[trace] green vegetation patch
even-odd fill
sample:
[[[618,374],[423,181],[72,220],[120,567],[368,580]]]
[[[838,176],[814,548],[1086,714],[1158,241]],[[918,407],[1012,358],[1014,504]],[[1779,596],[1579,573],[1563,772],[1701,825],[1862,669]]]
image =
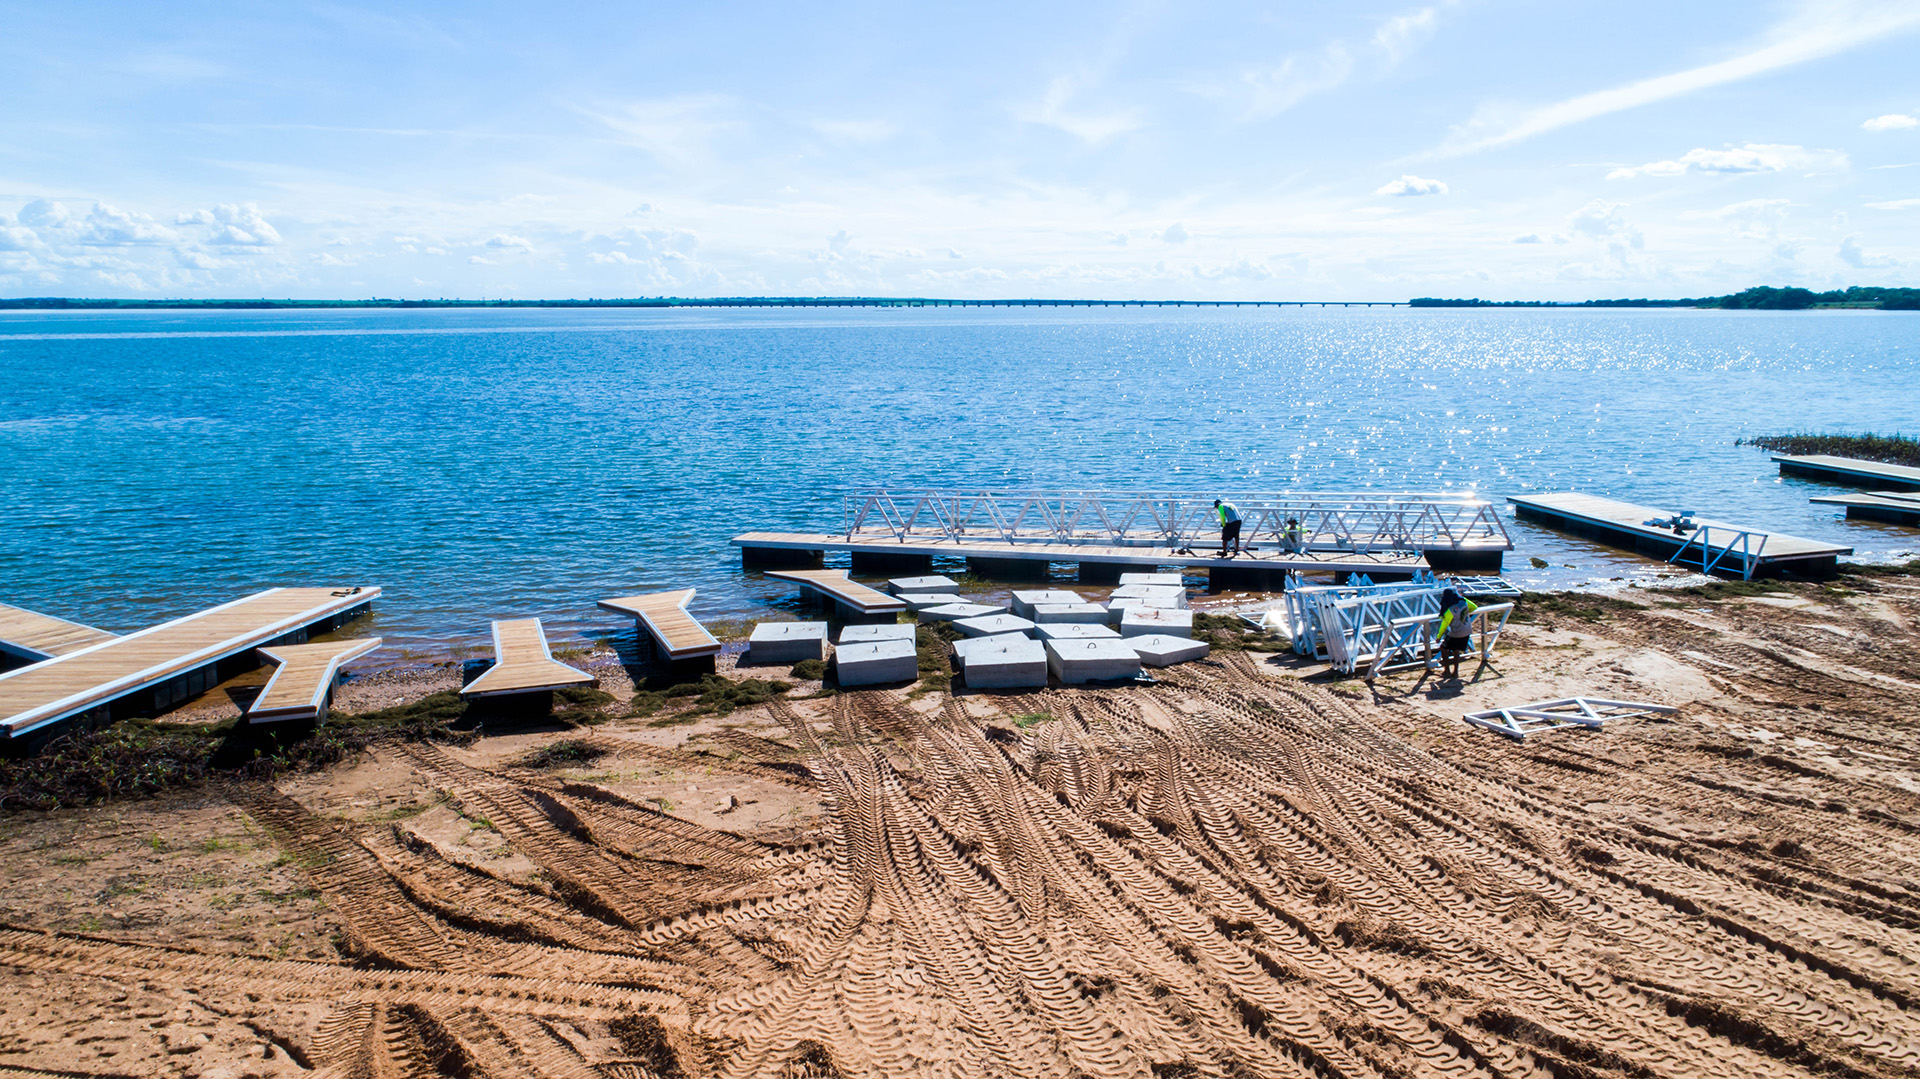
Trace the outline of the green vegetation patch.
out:
[[[1271,637],[1265,630],[1253,625],[1238,615],[1194,613],[1192,638],[1207,643],[1212,650],[1223,651],[1283,652],[1290,649],[1290,643]]]
[[[1920,438],[1899,434],[1820,434],[1808,432],[1798,432],[1737,439],[1735,445],[1745,445],[1772,452],[1798,456],[1827,455],[1920,468]]]
[[[608,749],[580,739],[564,739],[541,747],[513,762],[516,767],[531,769],[550,769],[592,762],[608,754]]]
[[[1612,616],[1639,610],[1639,606],[1630,602],[1603,595],[1569,591],[1553,592],[1526,592],[1516,605],[1510,621],[1517,623],[1537,623],[1556,617],[1561,617],[1593,622],[1603,621]]]
[[[737,709],[765,703],[793,689],[792,683],[778,680],[750,678],[737,681],[708,673],[695,683],[681,683],[662,689],[644,689],[630,698],[631,714],[637,717],[650,716],[669,708],[674,714],[655,722],[653,726],[668,726],[688,722],[702,715],[728,715]]]
[[[803,680],[815,681],[824,679],[828,668],[825,661],[817,659],[806,659],[794,664],[789,672],[790,676]]]
[[[1920,558],[1901,565],[1889,564],[1885,565],[1869,564],[1841,563],[1837,568],[1841,574],[1859,577],[1920,576]]]

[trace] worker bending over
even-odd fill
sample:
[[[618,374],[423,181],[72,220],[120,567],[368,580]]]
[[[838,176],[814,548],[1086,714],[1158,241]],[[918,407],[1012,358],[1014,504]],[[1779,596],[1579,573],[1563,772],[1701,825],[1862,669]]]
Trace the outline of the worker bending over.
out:
[[[1239,511],[1231,504],[1216,498],[1213,504],[1219,516],[1221,527],[1221,555],[1230,557],[1228,553],[1228,545],[1231,540],[1234,555],[1242,552],[1240,537],[1242,521]]]
[[[1452,588],[1446,588],[1441,595],[1441,615],[1438,633],[1441,638],[1441,657],[1442,677],[1458,680],[1461,657],[1471,649],[1472,615],[1479,607]]]

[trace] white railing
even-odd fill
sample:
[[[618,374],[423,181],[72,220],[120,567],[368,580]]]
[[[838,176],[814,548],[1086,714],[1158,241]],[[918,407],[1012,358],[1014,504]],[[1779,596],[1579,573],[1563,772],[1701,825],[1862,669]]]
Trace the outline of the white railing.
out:
[[[1422,570],[1410,581],[1376,584],[1361,575],[1343,585],[1307,585],[1298,574],[1291,575],[1282,596],[1288,629],[1292,634],[1294,652],[1312,659],[1328,653],[1335,647],[1321,631],[1323,624],[1335,625],[1337,635],[1345,639],[1344,621],[1336,618],[1331,624],[1322,612],[1360,598],[1430,592],[1437,597],[1437,581],[1430,572]],[[1437,611],[1437,598],[1433,602]]]
[[[1211,494],[1151,492],[938,490],[878,490],[845,495],[842,528],[848,539],[890,537],[902,543],[987,541],[1011,544],[1133,546],[1180,548],[1218,543],[1220,526]],[[1469,493],[1331,493],[1232,494],[1223,496],[1242,514],[1242,542],[1287,549],[1373,553],[1441,548],[1512,549],[1513,543],[1494,505]]]
[[[1699,525],[1667,559],[1672,564],[1683,564],[1683,557],[1691,548],[1698,547],[1697,556],[1702,573],[1712,573],[1715,568],[1738,552],[1742,580],[1751,580],[1769,535],[1721,527],[1717,529],[1725,538],[1716,551],[1710,537],[1717,527],[1709,525]]]

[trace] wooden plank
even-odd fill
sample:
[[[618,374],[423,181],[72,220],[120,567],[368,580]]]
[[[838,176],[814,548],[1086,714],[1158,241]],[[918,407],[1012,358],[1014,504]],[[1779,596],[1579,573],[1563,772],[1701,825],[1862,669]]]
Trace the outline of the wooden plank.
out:
[[[1545,516],[1566,518],[1598,526],[1626,537],[1676,549],[1696,533],[1676,534],[1671,529],[1649,526],[1643,523],[1646,519],[1671,517],[1671,511],[1573,492],[1549,492],[1536,495],[1510,496],[1509,501],[1523,508]],[[1853,552],[1854,548],[1697,516],[1694,523],[1730,534],[1743,531],[1766,538],[1759,559],[1760,564],[1804,558],[1832,557]],[[1732,557],[1737,560],[1742,554],[1736,549]]]
[[[1332,572],[1413,571],[1428,566],[1420,553],[1316,551],[1288,555],[1274,546],[1228,558],[1208,553],[1205,543],[1193,549],[1197,553],[1181,554],[1166,546],[1025,543],[1017,544],[983,541],[918,541],[904,543],[889,539],[849,539],[843,534],[748,532],[732,538],[733,546],[776,549],[1063,562],[1089,562],[1144,566],[1178,565],[1189,568],[1256,568],[1277,571]],[[1506,546],[1488,546],[1485,551],[1506,551]],[[1466,545],[1462,551],[1482,550]]]
[[[1858,483],[1909,490],[1920,489],[1920,468],[1827,455],[1775,455],[1771,458],[1779,465],[1782,472],[1809,476],[1834,482]]]
[[[513,620],[497,620],[492,623],[496,663],[460,692],[465,697],[483,697],[546,691],[565,687],[591,684],[597,681],[592,675],[554,660],[540,618]]]
[[[0,650],[36,662],[72,652],[117,637],[113,633],[79,623],[0,603]]]
[[[764,573],[767,577],[791,581],[864,615],[906,611],[906,601],[848,579],[848,570],[818,570],[769,570]]]
[[[277,667],[260,694],[247,708],[247,719],[252,723],[295,720],[318,720],[326,711],[331,690],[341,665],[378,648],[382,640],[378,637],[315,644],[262,646],[256,649],[259,655]]]
[[[601,609],[633,618],[648,632],[660,653],[674,661],[720,654],[722,644],[685,609],[697,591],[690,588],[597,601]]]
[[[27,667],[0,674],[0,723],[9,737],[17,737],[137,691],[154,687],[218,660],[244,652],[320,620],[367,604],[380,595],[380,588],[275,588],[120,637],[115,637]]]

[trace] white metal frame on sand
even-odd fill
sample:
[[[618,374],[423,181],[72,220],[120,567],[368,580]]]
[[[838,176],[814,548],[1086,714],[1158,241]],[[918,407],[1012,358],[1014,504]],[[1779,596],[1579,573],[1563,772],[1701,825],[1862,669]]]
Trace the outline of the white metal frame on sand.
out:
[[[1515,706],[1463,713],[1465,721],[1522,742],[1529,735],[1573,727],[1602,728],[1604,721],[1678,712],[1676,707],[1644,702],[1627,702],[1591,697],[1570,697]]]

